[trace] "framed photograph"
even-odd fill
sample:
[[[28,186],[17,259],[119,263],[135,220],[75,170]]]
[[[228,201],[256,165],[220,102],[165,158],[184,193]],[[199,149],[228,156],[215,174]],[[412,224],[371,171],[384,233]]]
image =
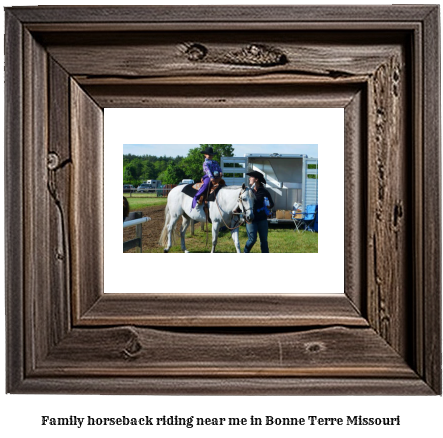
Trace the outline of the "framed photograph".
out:
[[[123,200],[126,207],[123,216],[123,252],[140,253],[241,253],[247,248],[247,252],[282,253],[318,253],[318,207],[319,203],[318,144],[295,144],[257,143],[252,140],[250,144],[232,143],[216,144],[150,143],[123,144]],[[333,208],[343,212],[343,172],[334,181],[334,192],[330,199]],[[252,118],[251,109],[224,109],[225,113],[235,116],[240,113],[242,125]],[[229,130],[230,123],[216,118],[213,124],[216,130]],[[180,113],[188,117],[192,126],[194,119],[192,109],[182,108]],[[106,175],[115,180],[115,171],[109,170],[105,175],[105,187],[116,184],[106,182]],[[150,120],[149,131],[143,137],[148,140],[156,123]],[[117,208],[116,192],[113,188],[112,205]],[[328,145],[327,149],[334,157],[334,148]],[[286,126],[298,131],[293,122]],[[217,111],[205,110],[214,117]],[[259,222],[264,231],[257,232]],[[163,117],[169,111],[158,111]],[[105,144],[105,151],[114,152],[114,148],[108,149]],[[269,128],[274,129],[273,123],[268,121]],[[205,157],[205,150],[213,154]],[[151,222],[143,227],[144,220]],[[121,162],[116,171],[121,172]],[[303,208],[309,206],[309,214]],[[343,120],[343,111],[338,112]],[[172,119],[166,116],[165,122]]]
[[[7,393],[221,394],[422,394],[441,394],[440,67],[438,6],[297,6],[281,7],[154,6],[150,7],[6,7],[5,100],[5,196],[7,356]],[[218,294],[150,293],[138,294],[106,293],[104,275],[104,108],[342,108],[344,112],[344,208],[343,216],[344,288],[325,287],[324,294],[281,294],[286,284],[276,281],[269,294],[234,293]],[[170,279],[180,291],[181,280],[174,277],[172,263]],[[261,281],[248,269],[248,283]],[[288,262],[282,269],[294,269]]]
[[[242,292],[264,294],[325,293],[325,284],[316,279],[320,264],[328,293],[344,293],[343,211],[344,207],[344,110],[339,108],[105,108],[104,185],[105,222],[104,227],[104,270],[105,294],[114,291],[130,293],[198,293],[235,294]],[[229,188],[249,182],[244,173],[257,169],[262,170],[274,204],[268,222],[268,253],[263,261],[267,269],[260,279],[260,288],[252,278],[245,281],[245,271],[256,269],[256,256],[241,260],[242,269],[224,270],[223,265],[238,265],[232,257],[236,253],[235,234],[237,227],[240,250],[244,250],[248,238],[245,225],[233,225],[233,234],[222,222],[216,248],[211,261],[215,265],[205,274],[213,279],[210,288],[206,287],[198,266],[206,266],[208,253],[212,250],[211,225],[207,226],[201,210],[202,223],[188,226],[185,236],[186,249],[192,257],[178,257],[184,252],[178,234],[166,260],[163,256],[164,247],[158,243],[165,224],[165,212],[171,181],[177,183],[177,174],[170,180],[161,175],[162,188],[154,189],[151,181],[142,185],[133,176],[146,171],[144,180],[158,177],[155,170],[168,167],[167,160],[174,160],[180,173],[191,163],[196,172],[181,175],[200,179],[202,170],[201,145],[192,143],[197,137],[209,139],[238,139],[238,143],[213,146],[235,156],[218,159],[226,175],[223,179]],[[117,230],[121,229],[120,199],[121,181],[115,176],[121,174],[121,153],[123,143],[124,181],[138,187],[136,192],[124,193],[131,209],[151,219],[141,225],[143,255],[138,246],[122,255],[120,235],[116,240]],[[292,218],[293,202],[305,203],[321,205],[326,211],[340,212],[330,220],[321,221],[322,237],[318,252],[318,215],[312,215],[313,231]],[[138,242],[134,221],[125,220],[123,236],[124,244]],[[322,180],[330,183],[321,185],[316,177],[318,155],[323,163]],[[174,276],[181,279],[179,289],[176,282],[161,281],[171,276],[170,263],[174,263]],[[261,241],[259,236],[251,252],[261,253]],[[297,270],[277,268],[289,262]],[[236,165],[238,173],[232,176],[229,165]],[[230,281],[218,280],[227,273]],[[303,166],[306,170],[303,185]],[[320,133],[317,127],[320,122],[322,127]],[[213,204],[215,214],[219,209]],[[169,129],[173,120],[174,130]],[[287,144],[291,140],[298,144]],[[189,213],[190,205],[184,212]]]

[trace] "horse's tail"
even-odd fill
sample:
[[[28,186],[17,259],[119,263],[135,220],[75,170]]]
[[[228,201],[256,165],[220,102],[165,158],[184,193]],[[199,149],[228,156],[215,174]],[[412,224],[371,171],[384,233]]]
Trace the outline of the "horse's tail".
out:
[[[171,212],[170,214],[168,203],[165,208],[165,223],[160,236],[159,241],[159,245],[163,247],[166,247],[168,243],[168,232],[169,224],[171,220]],[[172,230],[171,239],[171,244],[172,246],[175,242],[177,238],[177,232],[176,227]]]
[[[170,214],[168,204],[167,204],[165,208],[165,223],[160,236],[159,241],[159,245],[165,247],[166,247],[168,239],[168,227],[170,220]]]

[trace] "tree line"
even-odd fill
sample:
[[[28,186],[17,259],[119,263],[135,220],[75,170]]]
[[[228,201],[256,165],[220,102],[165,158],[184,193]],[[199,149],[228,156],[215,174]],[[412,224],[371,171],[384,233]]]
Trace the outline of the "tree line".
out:
[[[178,184],[183,179],[192,179],[196,182],[200,180],[203,175],[203,166],[204,156],[201,152],[209,146],[213,148],[214,152],[214,159],[220,164],[222,156],[229,157],[233,156],[234,150],[231,144],[202,144],[197,147],[189,150],[188,155],[174,157],[146,155],[141,156],[129,154],[123,155],[123,184],[130,184],[137,186],[146,181],[154,179],[159,180],[164,184]],[[226,173],[225,176],[230,176]]]

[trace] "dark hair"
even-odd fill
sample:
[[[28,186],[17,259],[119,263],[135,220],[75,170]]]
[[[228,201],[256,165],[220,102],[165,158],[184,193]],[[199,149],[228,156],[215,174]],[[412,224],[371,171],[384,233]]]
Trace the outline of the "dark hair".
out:
[[[263,185],[261,181],[257,178],[256,177],[255,186],[256,187],[263,187]]]
[[[265,181],[263,174],[260,172],[256,171],[252,171],[245,174],[249,176],[255,178],[263,184],[266,184],[266,179]]]

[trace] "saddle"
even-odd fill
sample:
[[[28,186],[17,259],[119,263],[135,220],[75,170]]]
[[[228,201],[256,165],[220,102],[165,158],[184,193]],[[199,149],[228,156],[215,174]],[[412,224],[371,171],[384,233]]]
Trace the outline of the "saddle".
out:
[[[211,182],[207,199],[205,199],[207,194],[208,193],[206,193],[201,196],[200,197],[198,201],[199,205],[202,205],[204,202],[204,210],[206,217],[207,222],[211,223],[212,225],[212,221],[209,215],[209,209],[208,202],[211,201],[213,202],[215,199],[215,197],[219,190],[226,185],[225,181],[220,177],[216,178],[213,179],[215,180]]]
[[[214,178],[214,181],[211,181],[209,189],[209,193],[208,198],[206,200],[207,192],[203,193],[198,200],[198,204],[201,205],[205,202],[205,212],[207,208],[208,201],[213,201],[215,200],[215,196],[218,191],[221,187],[226,186],[226,184],[224,180],[220,177],[217,178]],[[193,186],[193,188],[194,188],[198,191],[204,183],[198,183]]]
[[[212,223],[212,222],[209,216],[208,201],[214,202],[216,197],[219,190],[226,185],[225,181],[220,177],[214,179],[210,186],[208,199],[206,199],[207,191],[202,195],[200,197],[197,202],[200,205],[204,204],[204,209],[208,222]],[[194,197],[197,192],[201,187],[204,183],[197,183],[193,185],[189,184],[184,186],[182,193],[188,195],[186,196]]]

